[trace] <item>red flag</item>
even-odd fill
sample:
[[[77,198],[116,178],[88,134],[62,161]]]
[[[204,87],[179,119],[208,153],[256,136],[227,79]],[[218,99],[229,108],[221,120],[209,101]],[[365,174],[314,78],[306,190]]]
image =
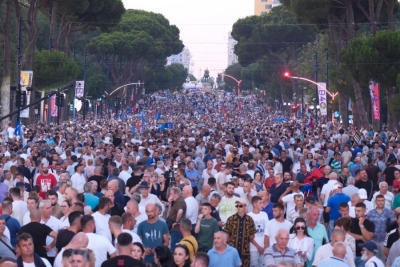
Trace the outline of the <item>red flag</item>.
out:
[[[222,107],[222,111],[221,109],[222,114],[226,114],[227,112],[225,107]]]

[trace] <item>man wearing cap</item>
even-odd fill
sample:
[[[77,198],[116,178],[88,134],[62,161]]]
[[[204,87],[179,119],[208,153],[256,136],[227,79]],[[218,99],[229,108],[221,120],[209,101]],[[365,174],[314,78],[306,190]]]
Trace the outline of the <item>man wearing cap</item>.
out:
[[[156,195],[149,193],[150,192],[150,188],[147,182],[146,181],[142,181],[139,187],[141,199],[139,203],[139,206],[146,207],[146,205],[150,203],[155,204],[159,203],[157,204],[161,205],[163,214],[165,207],[164,205]]]
[[[358,190],[358,194],[360,199],[360,202],[364,203],[366,207],[366,213],[367,213],[375,208],[374,207],[373,203],[368,200],[368,196],[366,190],[362,188]]]
[[[229,234],[229,245],[236,248],[239,254],[243,267],[250,267],[250,242],[254,240],[254,235],[256,232],[255,224],[251,216],[247,215],[247,200],[242,198],[238,198],[235,202],[237,210],[237,213],[229,217],[224,227],[224,231]]]
[[[325,210],[329,215],[329,222],[328,235],[329,237],[331,232],[332,233],[334,226],[334,222],[335,220],[340,218],[341,214],[339,212],[339,208],[341,203],[346,203],[350,201],[350,197],[346,195],[342,192],[342,188],[341,184],[335,183],[337,184],[334,184],[331,191],[333,195],[330,197],[327,203]]]
[[[358,247],[361,248],[361,255],[362,253],[361,259],[365,262],[367,262],[362,266],[369,267],[383,267],[385,266],[381,260],[376,256],[378,249],[375,243],[371,241],[366,242],[361,244],[358,244]]]

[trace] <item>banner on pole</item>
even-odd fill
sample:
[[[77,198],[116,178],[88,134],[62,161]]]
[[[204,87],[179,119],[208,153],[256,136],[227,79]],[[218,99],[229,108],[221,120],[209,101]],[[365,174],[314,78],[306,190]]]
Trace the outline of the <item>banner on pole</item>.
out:
[[[84,81],[76,81],[75,94],[75,98],[82,98],[84,95]]]
[[[326,83],[318,83],[318,94],[319,100],[320,112],[322,116],[327,116],[327,96],[326,87]]]
[[[21,71],[20,76],[20,83],[21,89],[22,91],[26,91],[26,104],[29,105],[30,103],[30,97],[31,91],[27,91],[27,87],[32,87],[33,71]],[[27,108],[25,109],[20,111],[20,117],[23,118],[29,118],[29,108]]]
[[[371,97],[372,111],[374,115],[374,119],[376,120],[380,120],[380,97],[379,84],[376,82],[372,81],[369,86],[370,94]]]
[[[56,104],[56,95],[53,95],[50,100],[50,103],[51,117],[57,117],[58,115],[58,108]]]

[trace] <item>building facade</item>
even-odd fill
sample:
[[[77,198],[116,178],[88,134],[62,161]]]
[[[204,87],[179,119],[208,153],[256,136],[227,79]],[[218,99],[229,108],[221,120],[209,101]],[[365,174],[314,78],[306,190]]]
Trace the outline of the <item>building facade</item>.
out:
[[[228,32],[228,66],[229,66],[233,64],[238,63],[238,58],[236,54],[234,52],[234,48],[237,43],[237,41],[233,39],[232,35],[231,37],[231,32]]]
[[[258,16],[266,14],[274,7],[280,5],[280,1],[278,0],[254,0],[254,15],[258,15]]]
[[[189,72],[191,58],[191,54],[188,48],[184,47],[184,48],[181,53],[167,57],[167,65],[176,64],[182,64]]]

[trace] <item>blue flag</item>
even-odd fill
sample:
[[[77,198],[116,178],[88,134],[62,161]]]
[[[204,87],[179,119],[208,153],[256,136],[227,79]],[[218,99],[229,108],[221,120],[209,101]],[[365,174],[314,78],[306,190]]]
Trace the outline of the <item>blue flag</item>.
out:
[[[145,115],[143,110],[142,112],[141,110],[140,114],[141,114],[142,121],[146,121]]]
[[[132,132],[135,132],[136,130],[135,126],[132,125]]]
[[[158,111],[156,114],[156,119],[161,119],[161,115]]]
[[[143,120],[142,123],[141,127],[143,131],[144,129],[145,131],[146,126],[145,125],[145,120]]]
[[[15,131],[15,133],[18,137],[19,135],[22,140],[23,138],[23,136],[21,126],[20,118],[18,116],[17,123]]]

